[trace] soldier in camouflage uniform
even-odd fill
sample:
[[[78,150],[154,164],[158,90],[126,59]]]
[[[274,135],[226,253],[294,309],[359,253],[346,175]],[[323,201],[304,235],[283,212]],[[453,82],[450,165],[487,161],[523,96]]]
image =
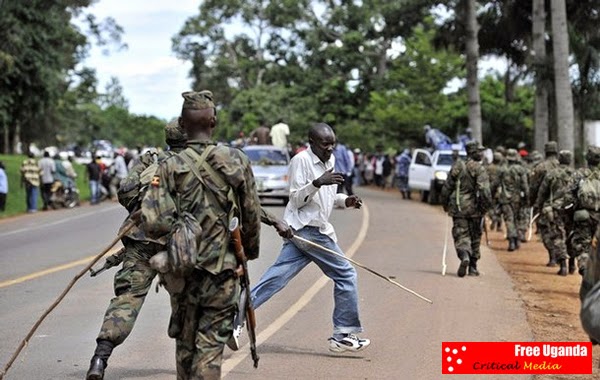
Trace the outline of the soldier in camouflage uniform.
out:
[[[443,187],[441,195],[444,208],[453,219],[453,226],[452,233],[457,254],[461,262],[457,273],[459,277],[464,277],[468,269],[469,275],[475,276],[479,275],[477,263],[480,258],[480,244],[482,232],[482,218],[490,207],[492,202],[491,197],[490,185],[487,173],[481,164],[483,147],[476,141],[466,143],[467,158],[466,162],[461,160],[454,163],[449,173],[448,178]]]
[[[498,200],[505,223],[507,231],[507,237],[509,241],[508,251],[513,251],[519,248],[519,238],[517,226],[517,222],[521,206],[527,202],[528,189],[527,174],[519,163],[520,157],[517,150],[513,149],[507,149],[507,165],[500,168],[497,174],[496,181],[491,184],[493,194],[498,194]]]
[[[502,230],[502,213],[500,209],[500,205],[498,201],[498,194],[492,191],[492,206],[489,211],[488,214],[491,220],[491,224],[490,229],[500,231]],[[494,152],[493,157],[493,162],[486,167],[490,183],[491,184],[496,183],[498,175],[497,174],[500,168],[505,165],[504,158],[503,154],[499,152]]]
[[[573,225],[571,241],[573,252],[576,258],[580,274],[584,275],[592,246],[592,240],[597,232],[598,224],[600,220],[600,211],[599,207],[600,197],[597,193],[600,189],[596,189],[596,194],[589,194],[585,189],[584,185],[591,181],[600,182],[600,147],[593,146],[589,146],[587,151],[586,158],[588,167],[582,170],[577,174],[573,176],[574,180],[571,181],[571,185],[560,198],[557,202],[557,207],[566,210],[573,209]],[[595,199],[596,206],[590,206],[589,203]]]
[[[532,215],[530,215],[531,209],[529,206],[529,176],[530,172],[523,159],[519,153],[515,165],[515,169],[525,178],[527,185],[526,189],[524,191],[524,198],[522,197],[520,202],[515,221],[517,232],[519,242],[523,243],[527,242],[526,235],[529,226],[529,222]]]
[[[104,316],[104,320],[97,338],[97,345],[86,376],[86,380],[97,380],[102,379],[109,358],[114,348],[124,342],[131,332],[142,307],[151,284],[157,273],[149,264],[150,258],[164,248],[165,238],[155,239],[147,237],[132,218],[131,213],[121,226],[121,231],[126,228],[132,223],[136,224],[122,239],[124,250],[122,267],[116,274],[114,280],[114,289],[115,297],[112,298]],[[166,125],[165,130],[166,142],[169,146],[170,150],[163,152],[150,151],[142,156],[119,186],[118,195],[119,202],[132,213],[139,208],[140,198],[144,187],[148,186],[150,177],[146,181],[140,178],[148,167],[155,163],[175,154],[183,149],[187,138],[176,121]]]
[[[542,241],[549,254],[549,260],[546,266],[556,266],[557,258],[551,255],[554,251],[551,245],[548,245],[552,240],[551,232],[549,230],[551,222],[548,218],[550,216],[542,212],[542,210],[535,208],[535,204],[540,187],[547,173],[551,170],[559,167],[558,156],[558,144],[554,141],[549,141],[544,145],[546,159],[534,166],[530,179],[530,204],[533,208],[534,214],[539,212],[539,216],[537,219],[537,228],[542,237]]]
[[[534,206],[549,223],[546,229],[546,233],[542,235],[542,239],[548,239],[543,244],[551,249],[550,256],[555,258],[559,264],[560,268],[557,274],[563,276],[567,276],[567,262],[569,258],[566,245],[567,235],[565,224],[568,210],[555,209],[555,198],[560,196],[560,191],[569,185],[574,171],[570,166],[572,158],[572,153],[567,150],[561,150],[558,155],[559,167],[549,171],[544,178],[538,192],[536,201]]]
[[[167,282],[166,286],[171,295],[172,311],[168,334],[176,340],[177,379],[220,379],[223,348],[232,335],[233,323],[240,291],[240,283],[233,273],[238,265],[228,229],[230,218],[236,216],[240,218],[242,243],[248,260],[256,259],[259,254],[260,219],[261,209],[249,160],[242,151],[224,146],[217,146],[210,140],[216,124],[216,109],[209,91],[182,93],[184,100],[181,118],[181,123],[188,136],[188,147],[178,155],[168,158],[160,164],[142,203],[142,216],[145,231],[150,237],[169,235],[182,210],[187,211],[200,227],[196,251],[189,253],[195,263],[193,269],[171,273],[173,279],[177,277],[183,285],[175,292]]]

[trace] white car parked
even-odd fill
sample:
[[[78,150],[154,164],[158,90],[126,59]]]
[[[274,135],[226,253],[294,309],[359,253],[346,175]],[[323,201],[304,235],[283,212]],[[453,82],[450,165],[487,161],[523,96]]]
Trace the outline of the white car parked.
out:
[[[453,163],[453,150],[438,150],[431,153],[427,150],[423,149],[415,149],[412,158],[409,168],[409,188],[412,190],[420,190],[422,201],[436,204],[440,202],[439,197],[442,188],[446,180],[451,167]],[[458,155],[465,160],[467,154],[461,149]]]

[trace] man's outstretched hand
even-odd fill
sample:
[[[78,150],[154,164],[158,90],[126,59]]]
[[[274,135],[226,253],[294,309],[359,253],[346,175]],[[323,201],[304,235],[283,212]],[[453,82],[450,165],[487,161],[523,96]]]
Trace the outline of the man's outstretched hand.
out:
[[[355,195],[351,195],[346,198],[345,203],[346,207],[350,208],[351,207],[358,209],[360,209],[362,205],[362,199]]]

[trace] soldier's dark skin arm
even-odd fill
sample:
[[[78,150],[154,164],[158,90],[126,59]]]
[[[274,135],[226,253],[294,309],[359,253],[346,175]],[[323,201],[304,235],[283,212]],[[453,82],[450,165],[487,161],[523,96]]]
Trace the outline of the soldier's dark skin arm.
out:
[[[284,221],[278,218],[266,210],[265,208],[261,207],[261,216],[260,214],[261,222],[269,226],[273,226],[281,237],[289,239],[293,237],[293,231],[289,225]]]

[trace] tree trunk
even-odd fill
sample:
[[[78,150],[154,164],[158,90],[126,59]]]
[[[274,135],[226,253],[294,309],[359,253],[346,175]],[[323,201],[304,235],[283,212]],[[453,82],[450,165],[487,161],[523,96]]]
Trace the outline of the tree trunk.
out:
[[[557,124],[557,138],[560,149],[574,150],[574,120],[573,101],[571,83],[569,77],[569,68],[568,64],[569,50],[566,10],[565,0],[551,0],[551,11],[554,59],[555,94],[556,98]]]
[[[476,0],[465,0],[465,9],[466,43],[466,58],[467,80],[468,108],[469,127],[471,128],[473,139],[483,143],[482,138],[482,132],[481,109],[479,88],[478,75],[478,65],[479,53],[478,34],[479,26],[476,17]]]
[[[546,19],[545,4],[545,0],[533,0],[532,40],[533,50],[533,58],[536,80],[534,129],[534,149],[543,152],[544,145],[548,140],[548,92],[545,83],[546,70],[544,69],[546,64],[545,25]]]

